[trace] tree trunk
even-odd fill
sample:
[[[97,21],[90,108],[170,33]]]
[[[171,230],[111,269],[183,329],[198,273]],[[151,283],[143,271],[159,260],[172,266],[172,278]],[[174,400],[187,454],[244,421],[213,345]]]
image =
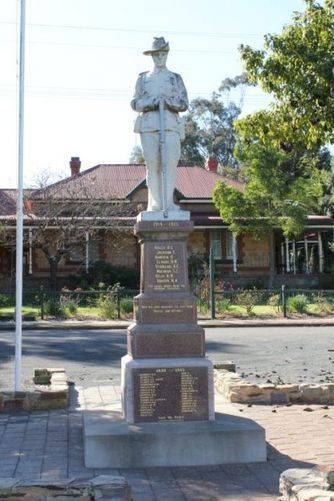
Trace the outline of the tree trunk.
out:
[[[271,289],[273,288],[275,272],[275,258],[274,237],[274,231],[272,230],[269,235],[269,271],[268,288]]]
[[[56,291],[57,289],[57,282],[58,264],[58,260],[54,258],[50,258],[49,260],[50,272],[50,287],[52,291]]]

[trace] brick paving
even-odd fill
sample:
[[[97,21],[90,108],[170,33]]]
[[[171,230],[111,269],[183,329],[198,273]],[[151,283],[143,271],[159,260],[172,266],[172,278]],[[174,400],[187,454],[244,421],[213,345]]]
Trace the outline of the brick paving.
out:
[[[89,477],[95,474],[115,473],[124,475],[132,486],[134,501],[183,500],[277,500],[279,472],[291,467],[309,467],[315,464],[334,464],[334,407],[326,408],[319,406],[255,406],[249,407],[238,405],[233,406],[244,416],[255,420],[266,429],[268,445],[268,462],[244,465],[231,465],[178,468],[157,468],[122,470],[101,469],[95,470],[85,468],[83,460],[82,425],[82,415],[83,397],[78,395],[72,389],[72,404],[68,410],[0,415],[0,477],[33,478],[51,477],[56,478]]]

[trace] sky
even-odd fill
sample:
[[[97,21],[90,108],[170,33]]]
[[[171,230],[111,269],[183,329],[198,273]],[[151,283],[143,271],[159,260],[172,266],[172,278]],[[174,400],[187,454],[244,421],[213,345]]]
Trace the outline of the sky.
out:
[[[171,0],[164,2],[152,0],[26,0],[26,56],[25,97],[24,172],[25,186],[31,186],[45,171],[53,178],[69,174],[69,161],[71,156],[80,156],[83,170],[99,163],[128,163],[132,148],[140,143],[139,135],[133,133],[134,114],[129,105],[138,73],[151,68],[151,58],[142,54],[143,50],[150,48],[153,36],[163,36],[170,42],[169,69],[181,74],[186,85],[190,99],[210,96],[224,78],[240,74],[243,68],[238,51],[240,43],[261,49],[265,33],[280,33],[282,27],[290,21],[294,10],[304,10],[304,0]],[[0,135],[1,141],[0,188],[15,187],[17,178],[18,38],[19,0],[0,0]],[[245,91],[243,115],[268,106],[270,99],[257,88]]]

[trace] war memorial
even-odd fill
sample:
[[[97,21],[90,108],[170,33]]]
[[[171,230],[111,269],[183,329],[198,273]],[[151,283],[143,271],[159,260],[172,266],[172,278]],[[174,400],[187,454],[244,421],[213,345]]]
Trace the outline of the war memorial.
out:
[[[209,465],[227,463],[257,462],[266,460],[265,430],[253,421],[234,415],[215,411],[213,364],[205,355],[205,333],[197,322],[196,300],[189,288],[187,261],[187,239],[193,227],[189,212],[179,209],[173,201],[177,165],[180,157],[183,123],[178,113],[188,109],[187,93],[181,76],[168,70],[165,65],[170,47],[162,37],[153,39],[152,47],[143,54],[153,56],[154,70],[139,74],[131,106],[138,114],[134,131],[139,133],[147,168],[148,204],[147,210],[140,213],[134,228],[141,249],[141,278],[140,293],[135,299],[134,320],[127,332],[128,354],[122,358],[122,401],[113,401],[101,408],[87,408],[84,415],[85,466],[94,468]]]

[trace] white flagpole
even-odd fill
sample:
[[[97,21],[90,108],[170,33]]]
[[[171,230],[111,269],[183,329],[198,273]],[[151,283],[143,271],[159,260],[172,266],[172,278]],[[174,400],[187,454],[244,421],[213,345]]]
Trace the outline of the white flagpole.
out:
[[[25,0],[20,0],[20,44],[19,67],[19,95],[18,138],[18,171],[17,204],[16,242],[16,303],[15,320],[16,324],[15,341],[15,391],[20,391],[21,387],[21,369],[22,347],[22,298],[23,286],[22,282],[23,268],[23,158],[24,114],[24,85],[25,63]]]

